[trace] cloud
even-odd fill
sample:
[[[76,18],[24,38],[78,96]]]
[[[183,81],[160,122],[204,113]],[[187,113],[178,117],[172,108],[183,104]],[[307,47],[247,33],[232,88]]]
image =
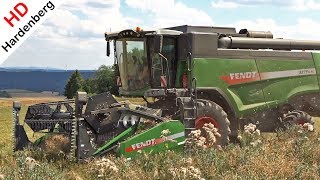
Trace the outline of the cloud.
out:
[[[129,22],[127,17],[123,16],[120,10],[120,0],[81,0],[77,1],[71,0],[71,1],[62,6],[61,9],[68,12],[73,14],[77,13],[77,16],[80,22],[76,22],[78,26],[74,25],[70,28],[79,29],[79,26],[81,30],[99,34],[108,30],[112,29],[113,31],[123,29],[129,27]],[[66,21],[64,16],[59,16],[54,23],[55,25],[59,20]],[[49,19],[52,20],[54,19]]]
[[[320,10],[320,4],[319,0],[317,3],[315,0],[294,0],[291,6],[292,9],[303,11],[306,10]]]
[[[237,8],[241,6],[255,6],[264,5],[281,6],[287,6],[292,4],[292,1],[290,0],[283,0],[281,1],[277,0],[215,0],[211,2],[212,7],[217,8]]]
[[[55,10],[55,14],[48,18],[44,24],[15,52],[0,66],[23,66],[64,68],[71,69],[77,68],[82,69],[94,69],[103,64],[111,65],[114,58],[105,56],[105,49],[104,32],[109,31],[117,31],[122,29],[131,28],[132,24],[138,24],[144,27],[150,27],[150,28],[171,26],[183,24],[204,25],[213,24],[211,17],[201,10],[189,7],[183,3],[172,0],[156,1],[149,1],[129,0],[125,2],[131,7],[143,11],[147,14],[151,14],[153,19],[151,24],[147,24],[143,22],[144,17],[140,19],[131,17],[124,16],[120,11],[120,0],[69,0]]]
[[[128,10],[137,13],[137,11],[146,16],[136,18],[124,16],[120,9],[121,0],[72,0],[57,8],[55,14],[46,20],[44,24],[15,52],[1,65],[4,66],[19,66],[48,67],[74,69],[95,69],[104,64],[111,65],[113,62],[113,57],[105,57],[105,51],[106,43],[104,40],[104,31],[115,31],[128,28],[132,28],[132,24],[138,24],[142,27],[157,28],[187,24],[192,25],[215,26],[227,26],[236,27],[238,31],[241,27],[253,30],[270,30],[277,37],[300,39],[320,40],[320,35],[317,30],[320,29],[320,22],[314,20],[314,19],[302,17],[298,19],[291,25],[282,25],[282,22],[271,19],[246,19],[228,24],[214,24],[214,20],[204,11],[185,4],[179,1],[171,0],[156,1],[154,0],[126,0],[125,3],[129,6]],[[291,1],[253,0],[255,1],[243,0],[217,0],[216,2],[229,2],[229,7],[245,6],[251,3],[259,4],[264,4],[277,3],[283,6],[293,7],[294,2],[297,4],[304,2],[298,6],[303,10],[307,8],[317,8],[318,3],[312,0],[306,1],[301,0]],[[146,19],[151,19],[150,22]]]
[[[112,64],[113,60],[106,58],[105,53],[105,44],[103,39],[89,39],[85,41],[80,41],[75,38],[70,38],[66,41],[62,41],[55,39],[48,39],[33,38],[28,40],[28,42],[23,44],[8,60],[4,62],[2,66],[7,67],[13,66],[15,67],[19,66],[26,67],[46,67],[64,69],[97,69],[100,65],[105,64]]]
[[[237,7],[241,6],[241,4],[234,2],[229,2],[221,0],[217,1],[213,1],[211,4],[212,7],[215,8],[221,8],[230,9],[239,8]]]
[[[239,30],[243,28],[245,28],[251,30],[267,31],[269,30],[273,33],[275,38],[299,39],[314,40],[320,40],[320,34],[318,33],[318,29],[320,29],[320,22],[314,20],[309,18],[298,18],[294,24],[285,26],[278,22],[272,19],[264,19],[246,20],[238,21],[232,24],[228,24],[224,25],[227,26],[236,27],[238,31]]]
[[[187,6],[187,5],[181,2],[177,2],[174,0],[164,0],[160,1],[150,0],[125,0],[127,5],[132,8],[139,9],[145,13],[149,13],[152,17],[152,24],[146,25],[153,28],[158,27],[156,28],[173,26],[185,24],[202,25],[210,25],[214,24],[212,19],[205,11]]]
[[[249,6],[256,6],[267,5],[274,6],[287,7],[294,10],[319,10],[320,8],[320,2],[315,0],[280,0],[282,1],[276,0],[215,0],[211,2],[211,6],[214,8],[226,8],[224,9],[231,8],[235,8]]]
[[[108,8],[112,7],[112,4],[108,3],[94,2],[86,2],[86,4],[88,7],[99,8]]]
[[[4,66],[21,66],[44,67],[75,69],[95,69],[104,64],[112,65],[113,61],[112,57],[107,58],[105,55],[105,49],[106,43],[104,39],[104,33],[111,30],[114,31],[127,28],[129,26],[129,22],[140,21],[133,18],[124,17],[120,11],[120,0],[79,0],[77,1],[71,0],[55,10],[55,14],[46,20],[37,31],[33,33],[29,39],[1,65]]]

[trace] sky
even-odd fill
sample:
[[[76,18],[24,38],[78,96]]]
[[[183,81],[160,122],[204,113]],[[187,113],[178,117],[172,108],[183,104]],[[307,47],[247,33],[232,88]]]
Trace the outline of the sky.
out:
[[[270,30],[276,38],[320,40],[320,0],[203,0],[69,0],[55,10],[55,14],[48,18],[5,62],[0,65],[0,67],[33,67],[67,69],[96,69],[103,64],[108,65],[113,65],[113,57],[106,57],[106,43],[104,39],[104,32],[117,31],[125,29],[134,29],[138,26],[146,30],[182,25],[221,26],[236,27],[237,31],[244,28],[251,30]]]

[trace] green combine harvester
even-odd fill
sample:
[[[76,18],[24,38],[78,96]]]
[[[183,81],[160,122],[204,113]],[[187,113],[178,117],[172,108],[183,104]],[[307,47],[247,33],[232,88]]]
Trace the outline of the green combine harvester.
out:
[[[79,92],[74,101],[66,101],[38,104],[29,107],[24,121],[34,132],[48,132],[52,134],[64,134],[70,138],[71,154],[78,160],[83,160],[89,157],[114,153],[130,158],[134,156],[141,151],[148,152],[157,152],[167,150],[178,150],[183,148],[186,137],[192,130],[201,129],[205,123],[212,123],[221,135],[217,143],[224,146],[237,136],[237,132],[247,123],[254,123],[262,131],[271,132],[288,124],[296,124],[313,123],[310,115],[319,115],[320,109],[319,85],[320,59],[320,54],[305,50],[320,50],[320,41],[275,39],[271,32],[241,30],[237,33],[235,28],[191,26],[184,25],[151,31],[145,31],[138,27],[134,30],[130,29],[114,33],[105,33],[105,38],[107,42],[107,55],[110,56],[112,47],[114,51],[115,64],[118,68],[118,75],[119,94],[123,96],[138,97],[144,98],[147,106],[133,105],[127,102],[117,102],[109,92],[89,97],[84,93]],[[34,142],[30,142],[23,127],[19,122],[20,103],[15,101],[13,105],[14,125],[14,150],[21,150],[27,146],[36,146],[41,140]],[[163,130],[170,133],[163,136]]]

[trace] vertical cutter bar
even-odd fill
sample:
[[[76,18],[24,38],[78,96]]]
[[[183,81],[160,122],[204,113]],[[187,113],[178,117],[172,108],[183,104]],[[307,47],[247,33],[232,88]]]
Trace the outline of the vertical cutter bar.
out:
[[[87,128],[85,120],[82,118],[80,118],[78,122],[78,128],[77,145],[78,145],[77,150],[77,160],[80,161],[80,162],[89,157],[92,156],[92,155],[96,149],[93,147],[90,141],[90,138],[87,131]]]
[[[83,117],[83,105],[85,105],[87,101],[87,94],[84,92],[77,92],[75,99],[75,119],[72,120],[72,124],[71,141],[71,146],[70,155],[72,159],[72,157],[77,161],[78,161],[80,157],[79,151],[79,147],[78,147],[81,141],[79,138],[82,136],[79,136],[79,124],[81,119],[82,121]]]
[[[17,101],[14,101],[13,104],[13,143],[13,151],[21,150],[29,144],[30,142],[24,129],[22,125],[20,125],[19,120],[19,113],[21,109],[21,103]]]
[[[19,107],[19,102],[15,101],[13,103],[12,113],[13,117],[13,128],[12,141],[13,139],[12,144],[12,149],[14,153],[17,149],[16,132],[17,134],[17,125],[19,125],[19,113],[21,106],[21,104]]]
[[[70,142],[71,146],[69,147],[71,147],[70,152],[70,157],[72,161],[76,159],[77,153],[76,155],[77,146],[77,142],[78,128],[78,124],[77,119],[74,119],[72,120],[71,131],[72,129],[71,133]]]

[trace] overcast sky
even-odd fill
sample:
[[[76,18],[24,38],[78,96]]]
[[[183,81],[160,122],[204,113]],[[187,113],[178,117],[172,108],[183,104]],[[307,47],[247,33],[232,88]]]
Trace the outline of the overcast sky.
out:
[[[35,67],[69,69],[96,69],[103,64],[112,65],[113,59],[105,57],[105,50],[104,31],[114,31],[139,26],[145,29],[149,29],[181,25],[224,26],[236,27],[238,29],[245,28],[253,30],[270,30],[277,37],[300,39],[315,39],[320,40],[320,0],[314,0],[207,0],[95,0],[72,0],[59,7],[55,12],[56,14],[47,19],[35,33],[28,38],[20,48],[11,55],[0,67]]]

